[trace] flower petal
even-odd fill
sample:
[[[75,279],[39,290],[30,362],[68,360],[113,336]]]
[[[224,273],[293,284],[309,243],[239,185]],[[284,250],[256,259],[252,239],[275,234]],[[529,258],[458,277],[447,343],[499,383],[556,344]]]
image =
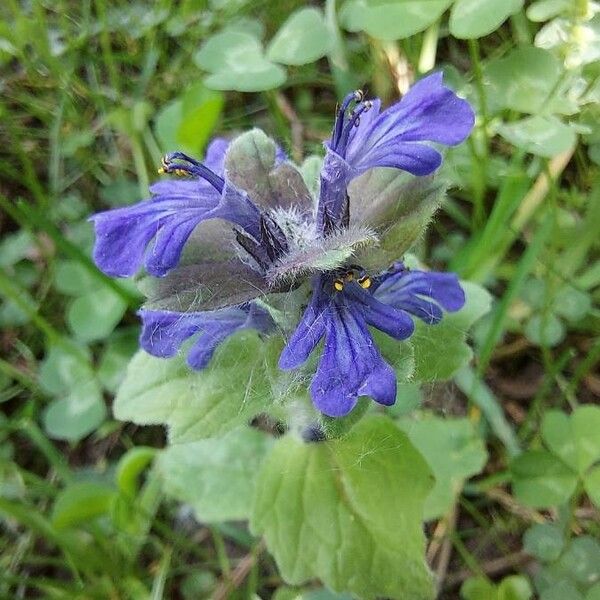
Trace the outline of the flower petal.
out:
[[[379,403],[389,406],[395,402],[396,394],[396,378],[393,369],[384,361],[371,336],[360,310],[356,310],[356,306],[344,306],[332,304],[327,312],[327,324],[324,348],[317,371],[311,385],[311,394],[316,407],[325,414],[334,417],[344,416],[354,408],[360,396],[369,396]]]
[[[465,302],[465,295],[457,276],[452,273],[429,272],[419,271],[405,271],[400,263],[394,271],[383,276],[380,284],[374,294],[377,299],[386,304],[406,311],[430,324],[439,322],[443,316],[442,308],[450,313],[460,310]]]
[[[170,186],[162,186],[163,194],[135,205],[99,213],[90,218],[95,223],[96,236],[94,259],[99,268],[109,275],[124,277],[133,275],[138,271],[145,256],[145,267],[150,274],[161,277],[177,265],[184,245],[197,225],[208,219],[220,218],[237,224],[254,236],[259,235],[259,211],[246,194],[226,182],[221,195],[213,189],[201,189],[190,182],[169,181]],[[146,246],[156,237],[154,245],[145,252]],[[180,183],[193,184],[184,186]]]
[[[421,176],[428,175],[437,169],[442,161],[441,154],[436,150],[424,144],[402,141],[402,136],[393,137],[383,145],[377,147],[353,164],[353,171],[356,175],[361,174],[374,167],[390,167],[406,171],[414,175]]]
[[[346,286],[345,290],[345,294],[356,302],[362,305],[362,312],[367,324],[376,328],[390,336],[398,340],[404,340],[411,336],[414,331],[414,323],[407,313],[392,306],[385,304],[375,297],[369,292],[364,290],[354,283]]]
[[[297,368],[306,361],[325,333],[327,322],[327,308],[328,300],[325,295],[320,284],[316,284],[311,300],[294,332],[288,341],[279,358],[279,368],[286,370]]]
[[[218,345],[228,337],[239,330],[253,328],[263,332],[270,330],[275,325],[267,312],[254,305],[243,306],[208,312],[183,313],[170,311],[154,311],[141,309],[138,313],[143,323],[140,339],[140,346],[150,354],[162,358],[168,358],[176,355],[184,342],[195,335],[200,334],[188,352],[188,365],[195,369],[201,369],[207,366]]]

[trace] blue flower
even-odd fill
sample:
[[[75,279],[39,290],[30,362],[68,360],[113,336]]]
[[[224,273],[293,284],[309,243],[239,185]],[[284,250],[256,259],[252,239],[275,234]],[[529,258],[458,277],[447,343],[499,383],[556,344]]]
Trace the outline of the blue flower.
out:
[[[175,356],[186,341],[192,337],[194,340],[188,351],[187,358],[188,365],[194,369],[202,369],[207,366],[218,345],[234,333],[247,329],[254,329],[265,334],[274,329],[275,325],[268,312],[254,303],[213,311],[185,313],[167,311],[139,310],[143,325],[140,340],[141,347],[151,355],[162,358],[169,358]]]
[[[373,279],[354,268],[341,272],[314,277],[312,297],[297,328],[289,340],[280,357],[279,366],[285,370],[299,368],[324,337],[323,351],[310,390],[314,404],[324,414],[334,417],[344,416],[353,409],[360,396],[369,396],[380,404],[392,405],[396,398],[396,377],[393,369],[382,357],[369,330],[371,326],[398,340],[409,338],[415,329],[411,314],[429,324],[439,323],[444,310],[451,312],[459,310],[464,304],[466,298],[455,274],[405,270],[403,263],[396,263],[392,268]]]
[[[96,241],[94,251],[94,259],[99,268],[110,276],[124,277],[135,275],[143,262],[149,274],[161,277],[178,264],[184,245],[199,224],[210,219],[224,219],[239,226],[253,236],[258,236],[260,231],[260,210],[243,191],[230,184],[217,173],[223,173],[223,163],[228,143],[218,138],[208,148],[205,164],[200,163],[180,153],[172,153],[163,160],[162,172],[191,175],[193,180],[175,180],[160,182],[150,188],[153,197],[149,200],[130,206],[99,213],[90,218],[95,224]]]
[[[141,346],[151,354],[163,357],[173,356],[187,339],[195,336],[187,361],[196,370],[205,367],[219,342],[238,330],[252,327],[266,334],[275,327],[269,315],[253,301],[260,297],[268,302],[272,293],[302,291],[307,279],[313,282],[313,296],[303,318],[280,359],[284,370],[301,365],[323,337],[324,351],[311,390],[316,406],[328,415],[346,415],[361,394],[387,405],[395,400],[395,376],[378,351],[368,329],[373,326],[397,339],[406,339],[414,329],[409,313],[431,323],[438,322],[444,310],[456,310],[465,300],[454,275],[407,272],[398,264],[388,271],[384,269],[413,243],[438,205],[444,188],[429,175],[441,164],[441,154],[427,143],[454,145],[466,139],[475,121],[469,104],[442,85],[442,74],[434,74],[417,83],[398,103],[380,112],[380,101],[365,101],[359,91],[349,95],[340,106],[321,171],[318,198],[313,198],[301,174],[274,142],[255,129],[229,143],[218,139],[209,146],[204,163],[177,152],[165,155],[161,172],[188,177],[153,184],[150,199],[128,207],[102,212],[92,217],[96,230],[95,262],[107,274],[122,277],[135,275],[143,265],[150,276],[140,280],[148,300],[140,313],[143,323]]]
[[[458,97],[442,83],[443,73],[435,73],[416,83],[400,101],[380,113],[380,100],[364,101],[361,91],[347,95],[339,110],[331,139],[326,144],[327,151],[321,175],[321,189],[318,211],[318,222],[326,229],[347,221],[348,198],[346,188],[349,182],[363,173],[376,167],[389,167],[402,170],[418,176],[428,175],[439,167],[442,159],[439,152],[424,142],[434,142],[451,146],[461,143],[469,134],[474,124],[474,113],[468,102]]]

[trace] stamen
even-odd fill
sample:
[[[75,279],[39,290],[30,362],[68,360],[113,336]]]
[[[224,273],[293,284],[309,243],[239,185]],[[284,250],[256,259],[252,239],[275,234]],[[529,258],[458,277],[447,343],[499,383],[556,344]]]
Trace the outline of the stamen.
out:
[[[372,284],[372,279],[368,276],[363,276],[358,280],[358,284],[364,289],[366,289],[370,288]]]
[[[372,101],[365,101],[364,103],[358,104],[347,123],[345,124],[340,136],[336,151],[340,156],[345,157],[346,148],[350,133],[354,127],[359,125],[360,121],[360,115],[372,108]]]
[[[344,283],[342,279],[335,279],[333,283],[333,286],[336,291],[342,291],[344,288]]]
[[[158,169],[159,174],[173,173],[179,176],[189,175],[202,178],[212,185],[221,194],[224,187],[224,180],[207,167],[201,163],[181,152],[173,152],[162,157],[161,162],[162,166]],[[182,162],[173,162],[174,160],[181,161],[189,164],[182,164]]]
[[[337,146],[344,127],[345,117],[346,112],[351,104],[354,102],[358,103],[362,102],[364,95],[363,90],[357,90],[347,95],[342,103],[337,112],[332,139],[332,149],[335,150]]]

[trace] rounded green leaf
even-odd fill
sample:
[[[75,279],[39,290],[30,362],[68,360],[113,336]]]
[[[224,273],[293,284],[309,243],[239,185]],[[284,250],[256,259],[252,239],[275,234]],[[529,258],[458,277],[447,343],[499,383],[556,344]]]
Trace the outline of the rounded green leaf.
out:
[[[555,586],[546,589],[540,594],[539,599],[542,600],[583,600],[583,597],[574,584],[568,581],[562,581],[558,582]]]
[[[551,95],[561,76],[561,66],[557,58],[547,50],[529,46],[525,46],[511,51],[507,56],[493,60],[487,65],[484,72],[486,83],[489,88],[487,95],[498,108],[506,108],[527,113],[551,112],[552,105],[549,101]]]
[[[600,542],[596,539],[590,536],[583,535],[583,536],[573,539],[570,545],[560,558],[558,565],[558,569],[580,584],[587,585],[600,581]]]
[[[534,594],[530,583],[527,577],[523,575],[514,575],[503,578],[498,587],[497,594],[498,600],[530,600]]]
[[[487,460],[487,453],[483,440],[478,436],[472,423],[467,419],[448,419],[429,417],[420,421],[404,419],[399,425],[407,433],[411,441],[426,460],[435,477],[435,484],[427,498],[424,509],[424,519],[428,520],[445,515],[455,503],[466,479],[480,472]]]
[[[600,414],[600,407],[592,405],[579,406],[570,416],[555,410],[546,412],[542,424],[542,436],[547,447],[566,464],[574,470],[582,475],[596,462],[600,460]]]
[[[91,274],[80,262],[73,260],[63,260],[57,263],[54,280],[54,285],[57,290],[65,295],[74,296],[78,296],[94,290],[97,286],[97,280]]]
[[[332,40],[332,36],[326,24],[321,11],[313,7],[309,8],[302,8],[291,14],[268,45],[267,50],[267,57],[273,61],[289,65],[300,65],[313,62],[326,55],[330,48]]]
[[[497,596],[496,589],[493,583],[483,577],[470,577],[464,581],[460,589],[460,597],[464,600],[496,600]]]
[[[554,299],[553,306],[553,310],[558,314],[573,322],[581,320],[590,310],[592,306],[592,300],[589,294],[579,290],[567,284],[559,290]]]
[[[511,15],[519,11],[523,5],[523,0],[457,0],[453,6],[449,21],[450,31],[455,37],[462,39],[470,39],[482,37],[494,31]]]
[[[394,40],[406,38],[424,30],[436,21],[452,3],[455,0],[404,0],[400,1],[388,0],[379,1],[371,0],[349,0],[341,10],[340,19],[344,27],[350,31],[358,31],[362,30],[374,37],[384,40]]]
[[[516,457],[512,462],[510,466],[513,477],[513,491],[517,499],[528,506],[539,508],[543,508],[562,505],[568,502],[575,490],[577,483],[577,475],[568,466],[548,452],[535,450],[526,452]]]
[[[286,76],[285,70],[269,61],[264,57],[261,42],[250,34],[234,30],[226,30],[216,35],[211,37],[193,57],[197,65],[213,73],[205,79],[204,84],[209,88],[215,90],[233,90],[249,92],[270,89],[280,86],[285,80]]]
[[[92,379],[94,375],[89,360],[89,354],[87,350],[76,348],[70,351],[69,346],[59,345],[52,345],[49,349],[41,365],[39,373],[39,382],[42,388],[51,395],[66,395],[71,389]],[[81,356],[78,355],[77,350],[81,350]]]
[[[542,315],[538,314],[533,315],[525,325],[524,332],[527,338],[534,344],[545,347],[553,347],[559,344],[564,338],[566,334],[565,328],[561,320],[552,313]]]
[[[590,470],[585,476],[584,480],[584,484],[585,490],[588,495],[590,499],[596,506],[600,508],[600,465]]]
[[[161,452],[157,463],[158,471],[162,478],[164,491],[175,498],[192,506],[199,521],[211,523],[234,520],[244,520],[249,518],[258,470],[271,445],[272,439],[263,432],[247,427],[230,431],[224,436],[195,442],[173,445]]]
[[[203,44],[199,51],[194,54],[194,62],[200,67],[211,72],[217,72],[228,68],[233,63],[235,63],[237,57],[246,53],[258,53],[262,52],[262,48],[260,40],[248,33],[233,29],[229,29],[212,36]]]
[[[557,560],[563,549],[565,541],[563,533],[560,528],[552,524],[545,523],[543,524],[536,524],[526,531],[523,541],[524,543],[524,550],[544,562],[551,562]]]
[[[109,335],[120,321],[127,307],[124,299],[109,288],[101,288],[74,299],[67,309],[67,320],[70,328],[78,339],[89,342],[105,338]]]
[[[554,116],[544,116],[536,115],[508,124],[502,125],[498,131],[505,139],[519,148],[536,155],[550,158],[566,151],[575,145],[577,137],[573,128],[565,124]]]
[[[424,501],[431,484],[431,477],[426,464],[405,435],[386,417],[368,417],[357,424],[345,438],[325,442],[305,443],[290,434],[279,439],[264,464],[259,476],[251,527],[256,534],[263,534],[286,582],[297,585],[316,578],[335,591],[347,591],[366,599],[382,596],[417,600],[433,598],[432,580],[424,559],[424,538],[421,523]]]
[[[244,92],[256,92],[276,88],[282,85],[286,79],[286,73],[281,67],[268,61],[260,54],[249,54],[239,58],[234,69],[218,72],[208,76],[205,81],[206,86],[215,90],[232,90]]]
[[[76,442],[95,430],[106,419],[106,407],[104,403],[99,385],[93,380],[81,384],[77,387],[66,397],[54,400],[47,406],[43,414],[43,426],[49,437],[56,439],[66,440]]]

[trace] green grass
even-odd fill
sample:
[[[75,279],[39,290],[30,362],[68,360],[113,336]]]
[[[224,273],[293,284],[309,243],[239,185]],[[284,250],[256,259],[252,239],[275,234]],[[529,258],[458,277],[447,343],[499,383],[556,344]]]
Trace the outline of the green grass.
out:
[[[285,585],[259,539],[252,538],[244,523],[209,526],[194,521],[189,510],[168,497],[139,447],[164,448],[166,438],[161,427],[139,428],[112,420],[109,409],[119,380],[135,345],[139,296],[133,285],[105,277],[91,261],[92,231],[87,216],[98,210],[129,203],[144,196],[165,148],[157,126],[163,109],[206,76],[191,58],[204,39],[242,16],[260,20],[269,39],[300,2],[193,1],[137,4],[109,0],[9,2],[0,7],[0,227],[0,404],[0,598],[95,598],[268,598]],[[559,117],[578,126],[577,146],[550,158],[515,147],[499,134],[499,126],[526,116],[511,108],[498,108],[486,79],[486,66],[518,44],[531,44],[540,26],[519,12],[487,37],[466,41],[449,36],[446,15],[439,24],[397,42],[382,42],[365,34],[340,31],[331,56],[312,64],[289,68],[287,82],[279,89],[253,93],[226,91],[212,130],[202,130],[205,116],[193,124],[200,136],[235,133],[257,124],[278,139],[295,157],[318,151],[334,115],[336,97],[358,82],[388,102],[397,97],[398,56],[415,72],[420,64],[446,67],[449,81],[468,95],[479,116],[471,141],[449,154],[450,175],[455,184],[447,204],[418,250],[423,259],[486,286],[496,298],[492,311],[475,329],[475,363],[452,383],[424,391],[429,409],[468,415],[491,451],[483,474],[468,483],[453,513],[428,526],[431,566],[441,577],[442,598],[458,598],[460,585],[471,573],[498,581],[508,574],[527,574],[530,563],[521,552],[523,534],[534,522],[558,523],[567,538],[599,534],[598,511],[581,488],[561,511],[528,509],[511,491],[510,457],[540,445],[540,424],[550,408],[570,412],[579,405],[599,402],[600,271],[598,267],[600,212],[598,104],[596,98]],[[47,411],[86,384],[97,404],[76,423],[61,417],[59,433]],[[104,294],[123,309],[117,326],[104,326],[93,294]],[[69,525],[62,524],[58,497],[66,484],[84,485],[68,512]],[[599,69],[592,64],[577,71],[589,91],[598,86]],[[86,307],[92,325],[77,320],[73,306],[78,301]],[[556,316],[561,335],[554,338],[543,327]],[[334,2],[323,5],[330,23],[336,16]],[[556,85],[547,101],[560,93]]]

